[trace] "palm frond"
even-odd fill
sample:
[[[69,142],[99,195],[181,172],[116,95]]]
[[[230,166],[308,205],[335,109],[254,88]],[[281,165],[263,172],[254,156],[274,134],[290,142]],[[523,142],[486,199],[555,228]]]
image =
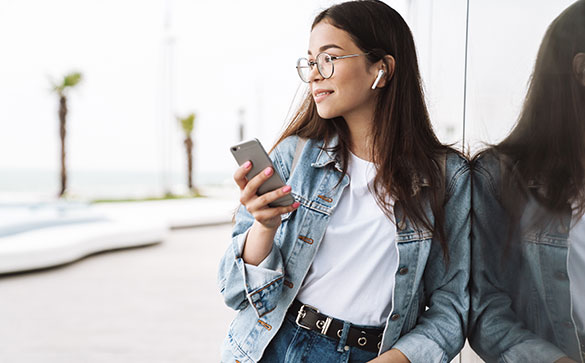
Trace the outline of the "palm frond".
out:
[[[79,72],[74,72],[67,74],[63,79],[63,81],[59,84],[54,83],[56,82],[52,82],[52,86],[54,91],[60,94],[64,92],[65,89],[74,87],[75,86],[81,82],[82,78],[82,74]]]
[[[181,117],[177,116],[177,120],[179,121],[184,132],[186,136],[190,136],[191,132],[193,131],[195,118],[195,113],[191,113],[185,117]]]

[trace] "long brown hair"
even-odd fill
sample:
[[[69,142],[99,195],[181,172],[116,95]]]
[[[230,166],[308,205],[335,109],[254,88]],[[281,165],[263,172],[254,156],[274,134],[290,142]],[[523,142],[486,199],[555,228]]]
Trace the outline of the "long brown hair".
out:
[[[393,212],[390,197],[402,205],[404,216],[414,224],[432,231],[441,244],[444,256],[448,259],[444,228],[443,188],[444,182],[440,166],[437,161],[439,155],[450,149],[440,143],[433,131],[425,103],[414,42],[410,29],[400,15],[392,8],[380,1],[365,0],[347,2],[335,5],[319,13],[312,23],[312,29],[323,20],[347,32],[358,47],[365,53],[370,64],[383,59],[385,55],[392,55],[396,62],[393,76],[379,92],[375,110],[372,134],[371,154],[377,171],[373,183],[373,190],[376,200],[389,219]],[[308,92],[299,108],[277,142],[275,146],[289,136],[296,135],[305,138],[324,140],[326,144],[337,134],[339,143],[330,150],[341,157],[343,168],[342,178],[346,171],[351,139],[348,127],[343,117],[324,119],[319,116],[312,95]],[[425,213],[425,205],[429,201],[434,218],[434,226]]]
[[[503,178],[503,199],[512,215],[519,220],[523,207],[530,198],[535,198],[547,211],[562,214],[571,202],[576,203],[578,215],[582,216],[585,211],[585,86],[576,79],[572,66],[574,55],[585,51],[585,0],[580,0],[569,7],[554,20],[548,28],[540,46],[522,111],[515,127],[509,136],[499,144],[494,146],[494,150],[506,160]]]

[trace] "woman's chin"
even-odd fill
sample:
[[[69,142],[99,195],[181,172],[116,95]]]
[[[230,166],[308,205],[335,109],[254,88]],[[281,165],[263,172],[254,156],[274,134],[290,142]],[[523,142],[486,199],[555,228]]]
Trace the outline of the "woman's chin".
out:
[[[317,112],[320,117],[324,119],[331,119],[336,117],[339,116],[330,110],[317,107]]]

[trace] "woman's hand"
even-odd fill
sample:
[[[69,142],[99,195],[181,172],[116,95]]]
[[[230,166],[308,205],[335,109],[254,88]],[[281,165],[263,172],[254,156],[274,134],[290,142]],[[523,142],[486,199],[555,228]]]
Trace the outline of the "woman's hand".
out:
[[[298,201],[288,206],[271,208],[268,204],[291,192],[291,187],[287,185],[283,187],[259,196],[257,194],[258,188],[275,173],[272,167],[268,167],[253,178],[248,181],[246,175],[250,170],[252,166],[252,162],[248,161],[237,169],[233,177],[240,190],[240,202],[261,226],[267,229],[276,230],[279,226],[281,222],[280,215],[290,212],[296,209],[300,204]]]
[[[251,168],[252,164],[248,161],[235,171],[234,179],[240,189],[240,202],[254,218],[255,220],[247,236],[242,253],[242,257],[245,263],[257,265],[267,257],[272,249],[274,236],[281,223],[281,219],[280,215],[295,210],[300,204],[298,201],[288,206],[271,208],[268,204],[291,192],[291,187],[287,185],[283,187],[259,196],[256,194],[258,189],[274,172],[271,166],[248,181],[246,175]]]
[[[390,349],[374,359],[369,361],[368,363],[410,363],[409,359],[399,350],[397,349]]]

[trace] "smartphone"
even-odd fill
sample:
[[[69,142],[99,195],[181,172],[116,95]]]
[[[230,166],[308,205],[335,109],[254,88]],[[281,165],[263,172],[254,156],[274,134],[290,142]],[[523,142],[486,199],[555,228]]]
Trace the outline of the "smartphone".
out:
[[[274,190],[285,186],[285,183],[277,171],[267,153],[261,144],[259,140],[255,139],[245,141],[231,147],[230,149],[239,166],[250,160],[252,163],[252,169],[247,173],[246,177],[250,180],[259,173],[268,167],[272,167],[274,172],[271,177],[267,180],[258,188],[257,195],[261,195]],[[288,206],[295,202],[291,194],[287,194],[268,204],[271,207]]]

